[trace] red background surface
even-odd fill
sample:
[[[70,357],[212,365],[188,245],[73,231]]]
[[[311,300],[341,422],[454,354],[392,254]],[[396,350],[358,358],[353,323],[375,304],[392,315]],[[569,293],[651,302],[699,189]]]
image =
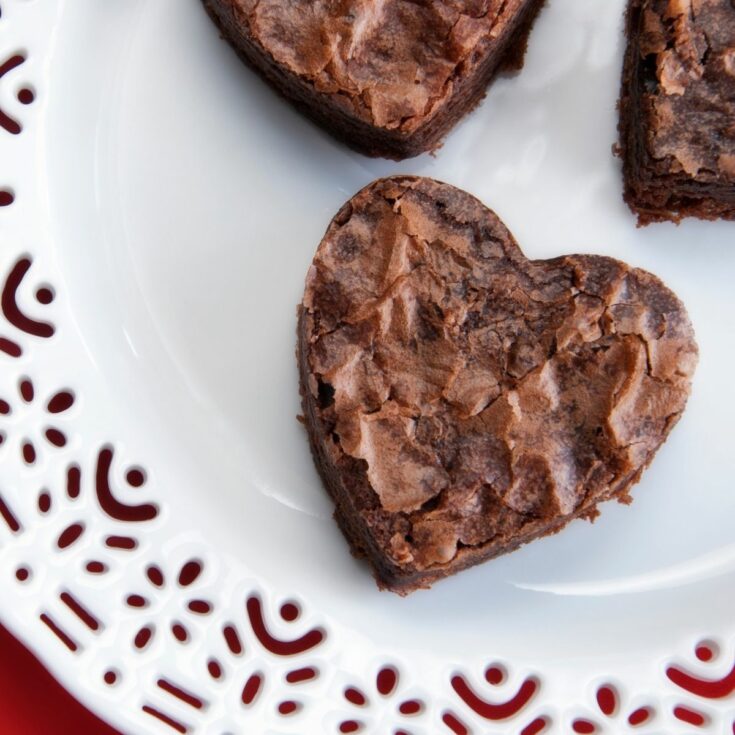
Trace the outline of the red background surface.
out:
[[[32,655],[0,625],[0,735],[120,735],[90,713],[64,690]]]

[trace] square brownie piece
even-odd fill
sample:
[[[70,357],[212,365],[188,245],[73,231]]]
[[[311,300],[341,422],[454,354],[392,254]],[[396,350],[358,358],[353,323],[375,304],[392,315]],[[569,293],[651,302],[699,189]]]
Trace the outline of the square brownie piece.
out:
[[[624,164],[624,198],[642,225],[667,219],[676,222],[689,216],[705,219],[735,219],[735,2],[731,0],[629,0],[626,27],[628,43],[624,66],[620,107],[620,151]]]

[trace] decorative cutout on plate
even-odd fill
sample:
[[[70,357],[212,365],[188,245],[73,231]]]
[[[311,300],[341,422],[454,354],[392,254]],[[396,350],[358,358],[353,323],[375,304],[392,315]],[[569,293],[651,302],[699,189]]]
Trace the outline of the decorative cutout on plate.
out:
[[[175,731],[184,734],[189,732],[189,727],[180,722],[150,705],[143,705],[142,711],[150,715],[161,722],[167,725]]]
[[[21,53],[16,53],[0,62],[0,80],[22,65],[26,59],[25,55]],[[21,133],[23,127],[19,121],[0,108],[0,129],[12,135],[17,135]],[[23,105],[29,105],[35,101],[35,93],[32,88],[25,86],[19,89],[16,94],[17,101]],[[7,207],[14,203],[15,197],[13,190],[7,187],[0,187],[0,208]],[[8,347],[12,352],[14,348],[13,343],[3,345],[4,340],[0,335],[0,351],[8,352]],[[0,17],[2,17],[2,11],[0,7]]]
[[[19,522],[14,512],[13,512],[5,499],[0,494],[0,519],[2,519],[11,532],[17,534],[22,530]]]
[[[79,647],[75,640],[62,628],[55,621],[48,613],[41,613],[40,619],[65,647],[69,649],[72,653],[76,653],[78,651]]]
[[[28,335],[43,338],[48,338],[54,335],[55,327],[51,323],[32,318],[23,312],[18,304],[17,293],[23,281],[31,268],[32,262],[29,257],[21,257],[15,264],[9,273],[5,281],[0,298],[0,307],[5,318],[16,329]],[[35,295],[38,302],[45,306],[53,301],[53,292],[50,288],[42,286],[38,288]]]
[[[300,636],[290,640],[284,640],[277,637],[270,632],[266,624],[261,599],[256,596],[250,596],[247,601],[246,607],[249,621],[256,638],[265,649],[272,654],[279,656],[292,656],[305,653],[319,645],[325,639],[325,632],[320,629],[312,629]]]
[[[89,609],[88,609],[73,595],[69,592],[61,592],[60,599],[80,620],[83,624],[93,632],[97,632],[101,630],[102,626],[100,622]]]
[[[689,694],[702,700],[716,701],[732,698],[735,693],[735,661],[726,674],[714,677],[692,673],[689,669],[676,664],[672,664],[666,668],[666,676],[677,687]],[[706,712],[701,711],[700,705],[691,705],[682,703],[673,708],[673,717],[694,727],[701,728],[707,727],[710,723],[710,718]],[[694,655],[705,667],[714,663],[718,660],[720,652],[719,647],[715,642],[704,640],[695,646]],[[733,733],[735,733],[735,720],[732,724]]]
[[[133,523],[152,520],[159,514],[156,506],[150,503],[145,503],[137,505],[127,504],[119,500],[113,493],[110,478],[110,474],[115,450],[110,446],[105,446],[98,454],[95,481],[97,499],[102,510],[110,517],[119,521]],[[140,488],[145,482],[145,472],[137,467],[130,467],[125,474],[128,485],[132,488]]]
[[[602,714],[608,718],[615,718],[620,715],[624,715],[629,726],[636,727],[652,722],[655,716],[655,710],[652,706],[644,705],[640,705],[636,708],[623,713],[623,704],[622,699],[615,686],[611,684],[603,684],[598,688],[596,696],[598,706]],[[618,723],[618,727],[622,727],[622,723]]]
[[[623,696],[619,692],[615,685],[608,683],[603,683],[597,687],[595,698],[599,712],[610,721],[615,723],[615,732],[622,731],[625,727],[636,728],[652,723],[656,716],[656,710],[652,705],[640,704],[634,708],[626,708]],[[572,732],[582,734],[599,732],[598,723],[593,716],[575,718],[571,724]]]
[[[188,590],[199,580],[204,568],[204,563],[197,559],[190,559],[183,564],[172,577],[177,580],[177,588],[168,594],[180,594],[188,612],[198,616],[211,614],[213,608],[213,603],[195,596],[194,590]],[[140,651],[145,650],[156,634],[156,618],[150,618],[136,633],[133,640],[133,646],[135,650]],[[170,585],[164,573],[158,565],[152,564],[146,568],[146,578],[152,589],[152,595],[156,595]],[[191,638],[189,627],[183,622],[183,615],[181,619],[172,619],[167,622],[173,639],[182,644],[188,643]],[[144,594],[133,593],[127,596],[125,602],[130,609],[137,610],[147,610],[149,606],[149,598]]]
[[[537,717],[521,730],[520,735],[539,735],[544,732],[551,723],[550,719],[546,717]]]
[[[171,640],[183,645],[193,637],[187,620],[214,615],[215,603],[195,591],[204,572],[204,562],[193,556],[166,573],[160,564],[148,562],[144,570],[149,589],[128,592],[123,604],[131,613],[148,615],[135,634],[132,643],[133,650],[146,650],[161,627],[169,627]],[[144,528],[159,516],[159,506],[144,497],[140,503],[127,502],[130,493],[148,490],[148,472],[137,464],[115,468],[115,446],[106,442],[94,454],[94,465],[86,474],[101,515],[121,527]],[[335,703],[335,709],[350,707],[352,712],[338,721],[340,733],[369,732],[375,705],[393,713],[395,735],[411,732],[411,722],[425,719],[433,709],[431,700],[402,693],[398,668],[386,665],[377,672],[372,688],[353,684],[343,689],[343,703]],[[52,449],[67,446],[67,433],[58,425],[77,403],[75,391],[63,387],[40,397],[32,378],[21,376],[15,395],[0,399],[0,419],[15,417],[17,412],[39,406],[36,435],[19,437],[19,460],[32,467],[43,448]],[[552,725],[549,717],[524,718],[523,713],[539,692],[539,680],[530,675],[504,699],[477,689],[462,672],[451,675],[448,688],[468,713],[489,722],[516,722],[522,735],[540,735]],[[260,595],[253,593],[245,599],[245,617],[254,639],[266,655],[278,659],[304,656],[320,646],[328,636],[325,628],[311,627],[287,638],[275,633]],[[21,257],[13,264],[2,289],[2,312],[10,327],[31,338],[47,339],[55,333],[55,326],[22,313],[16,295],[31,267],[31,258]],[[665,672],[669,681],[692,696],[708,699],[728,698],[735,692],[735,665],[723,677],[711,678],[695,674],[677,665],[669,665]],[[652,722],[656,711],[652,704],[625,711],[617,690],[611,684],[598,687],[596,698],[600,715],[616,722],[616,727],[636,728]],[[88,631],[94,634],[106,627],[102,620],[78,594],[67,589],[59,592],[56,600]],[[154,682],[158,692],[199,713],[207,709],[207,700],[172,678],[161,676]],[[54,613],[44,610],[38,619],[71,654],[82,650],[79,640]],[[292,688],[320,679],[320,667],[302,662],[292,666],[280,677],[280,686]],[[242,684],[240,700],[246,709],[258,705],[269,673],[260,670],[250,673]],[[84,495],[85,473],[80,463],[70,462],[64,472],[65,498],[72,503]],[[62,553],[74,547],[87,533],[86,519],[65,524],[56,535],[55,547]],[[140,710],[175,732],[187,733],[195,727],[157,705],[145,703]],[[709,715],[693,705],[679,704],[670,711],[673,718],[691,727],[707,728],[711,721]],[[220,624],[227,651],[235,658],[245,655],[246,645],[235,623]],[[165,592],[181,600],[181,615],[166,621],[152,611],[158,595]],[[467,735],[473,731],[461,711],[445,710],[436,714],[447,729],[456,735]],[[0,519],[11,534],[22,534],[23,526],[7,498],[0,493]],[[102,541],[108,550],[132,551],[139,547],[136,537],[123,533],[107,533]],[[283,691],[275,706],[275,715],[290,718],[302,711],[306,705]],[[57,505],[50,484],[36,491],[38,516],[49,515]],[[303,617],[299,604],[288,600],[276,612],[283,622],[294,625]],[[488,687],[501,687],[508,677],[503,666],[492,664],[483,671]],[[706,665],[717,658],[717,645],[705,640],[694,650],[697,659]],[[577,717],[569,723],[574,733],[593,733],[599,730],[593,717]],[[90,577],[104,577],[109,571],[109,563],[91,558],[82,566]],[[211,655],[205,665],[211,681],[226,679],[222,662]],[[37,286],[34,298],[43,307],[53,302],[55,294],[51,286]],[[22,354],[21,344],[5,336],[0,344],[3,352],[13,358]],[[18,584],[26,584],[32,577],[30,566],[20,565],[13,571]],[[110,688],[120,680],[120,672],[108,668],[101,679]]]
[[[16,135],[22,131],[22,127],[19,121],[17,121],[0,108],[0,127],[9,133]],[[25,56],[19,53],[13,55],[0,64],[0,79],[21,65],[25,62]],[[34,98],[32,91],[24,88],[19,92],[18,97],[22,104],[30,104]]]
[[[392,728],[389,732],[393,735],[410,735],[411,722],[426,712],[425,698],[401,693],[401,677],[398,669],[391,665],[385,665],[376,672],[373,687],[375,693],[365,694],[367,688],[352,684],[344,688],[343,697],[346,703],[354,709],[348,719],[343,719],[338,726],[338,731],[342,733],[373,732],[370,705],[379,701],[383,707],[392,713]]]
[[[48,397],[45,407],[45,412],[39,421],[35,422],[36,436],[25,436],[20,439],[19,444],[21,454],[24,462],[28,465],[35,464],[42,447],[53,449],[63,448],[67,443],[67,436],[56,422],[57,418],[62,418],[64,413],[70,409],[74,403],[74,394],[68,389],[61,389]],[[33,382],[30,378],[26,377],[19,382],[15,399],[10,397],[0,398],[0,418],[9,417],[20,411],[32,410],[36,401],[36,393]],[[7,438],[7,432],[3,431],[3,436]]]
[[[0,294],[0,310],[8,325],[22,334],[36,337],[47,338],[54,334],[55,328],[51,323],[34,319],[23,313],[18,305],[17,294],[20,287],[31,267],[32,262],[29,257],[23,256],[16,261],[4,280]],[[12,358],[19,358],[23,351],[20,343],[16,337],[11,337],[0,331],[0,354],[4,354]],[[49,286],[41,285],[36,289],[35,298],[41,306],[48,306],[54,299],[54,292]],[[8,192],[0,191],[0,206],[6,206],[13,202],[13,196]]]
[[[496,701],[495,696],[491,699],[478,693],[463,674],[457,673],[452,676],[450,682],[451,686],[464,705],[477,715],[488,721],[500,721],[515,718],[531,701],[539,690],[539,681],[534,677],[527,677],[513,694],[509,697]],[[485,679],[490,686],[497,686],[503,683],[506,677],[504,670],[497,665],[492,665],[485,669]],[[445,725],[451,726],[444,717]]]
[[[735,691],[735,662],[729,672],[724,676],[715,679],[695,675],[675,664],[667,668],[666,675],[672,682],[689,693],[707,699],[719,699],[731,696]],[[715,657],[715,653],[711,644],[702,643],[695,649],[695,654],[699,660],[705,663],[710,663]]]
[[[707,716],[703,713],[689,707],[682,706],[680,705],[675,707],[673,711],[674,717],[690,725],[697,727],[704,727],[707,723]]]
[[[291,689],[318,679],[321,674],[317,666],[305,663],[302,658],[320,647],[326,637],[325,630],[318,628],[298,629],[294,636],[288,638],[277,635],[267,620],[262,599],[256,594],[251,594],[245,601],[246,618],[254,639],[266,653],[278,660],[289,660],[299,658],[284,674],[282,681]],[[222,638],[228,652],[237,660],[253,652],[253,645],[246,645],[244,635],[232,621],[222,627]],[[240,700],[247,709],[257,704],[266,682],[267,674],[261,670],[249,672],[242,686]],[[287,697],[276,702],[276,711],[279,716],[290,717],[301,712],[304,706],[302,702],[291,697],[285,688],[277,697]],[[285,623],[298,626],[301,615],[300,606],[292,602],[286,602],[279,607],[279,615]],[[224,675],[219,660],[209,659],[207,666],[208,672],[213,679],[219,679]]]
[[[256,672],[248,677],[243,688],[241,698],[244,705],[249,706],[253,704],[261,690],[263,683],[263,674]]]
[[[206,703],[201,699],[195,695],[187,691],[183,688],[164,678],[159,678],[156,684],[162,690],[193,708],[199,710],[203,709]]]

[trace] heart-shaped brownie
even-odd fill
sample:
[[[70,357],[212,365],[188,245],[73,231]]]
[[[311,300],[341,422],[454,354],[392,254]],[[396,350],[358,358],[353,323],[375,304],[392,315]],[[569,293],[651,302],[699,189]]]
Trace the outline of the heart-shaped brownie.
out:
[[[317,467],[336,504],[335,517],[356,554],[367,556],[380,586],[403,594],[558,530],[575,517],[595,517],[597,503],[612,498],[629,503],[628,493],[685,409],[698,349],[684,306],[657,277],[605,256],[573,255],[546,261],[529,261],[498,217],[470,194],[426,178],[397,177],[378,180],[354,196],[333,219],[310,267],[299,318],[299,362],[303,409]]]
[[[500,67],[517,68],[521,65],[528,31],[542,0],[286,0],[203,0],[209,13],[244,60],[304,113],[359,151],[369,155],[401,159],[435,148],[449,129],[481,99],[491,78]]]

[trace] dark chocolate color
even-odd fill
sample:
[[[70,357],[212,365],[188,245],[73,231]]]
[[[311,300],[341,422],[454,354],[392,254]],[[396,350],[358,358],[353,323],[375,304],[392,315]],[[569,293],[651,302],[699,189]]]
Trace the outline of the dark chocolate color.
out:
[[[223,33],[244,60],[301,111],[355,149],[367,155],[403,159],[437,147],[448,131],[483,98],[487,85],[498,70],[520,68],[531,23],[544,0],[350,0],[203,0],[204,5]]]
[[[735,219],[735,3],[731,0],[630,0],[626,22],[628,41],[624,67],[620,108],[620,150],[624,163],[624,197],[642,225],[663,220],[677,221],[689,216],[705,219]]]
[[[354,196],[333,219],[310,267],[299,318],[299,362],[303,409],[316,464],[336,506],[336,517],[354,552],[367,557],[381,586],[403,594],[560,529],[574,517],[593,517],[599,502],[613,497],[629,503],[628,492],[684,410],[698,353],[684,305],[655,276],[606,257],[577,255],[546,261],[528,261],[498,217],[469,194],[429,179],[397,176],[375,182]]]

